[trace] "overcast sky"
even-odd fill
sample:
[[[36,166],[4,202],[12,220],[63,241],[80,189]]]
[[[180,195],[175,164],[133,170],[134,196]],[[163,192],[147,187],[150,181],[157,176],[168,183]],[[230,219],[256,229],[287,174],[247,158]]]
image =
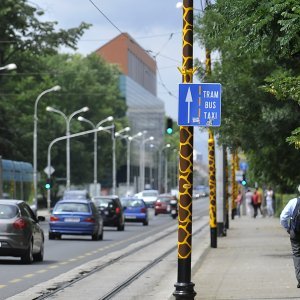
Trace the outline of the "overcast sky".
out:
[[[120,34],[120,31],[129,33],[144,49],[149,51],[156,58],[158,70],[157,78],[158,90],[158,96],[165,104],[166,114],[177,121],[178,113],[178,84],[181,83],[181,75],[176,67],[181,67],[182,59],[182,9],[176,9],[177,0],[108,0],[71,0],[32,0],[28,3],[39,6],[45,13],[43,20],[58,22],[58,28],[70,28],[78,26],[83,21],[93,25],[83,36],[78,44],[78,49],[76,52],[86,55],[96,50],[111,39]],[[206,156],[207,149],[207,134],[198,134],[199,129],[195,128],[195,148]],[[194,58],[204,59],[204,50],[194,42]],[[116,28],[99,12],[92,2],[106,15],[117,28]],[[201,8],[200,0],[194,2],[194,8],[199,9]],[[61,49],[62,52],[73,52],[68,49]],[[193,82],[197,82],[195,77]]]

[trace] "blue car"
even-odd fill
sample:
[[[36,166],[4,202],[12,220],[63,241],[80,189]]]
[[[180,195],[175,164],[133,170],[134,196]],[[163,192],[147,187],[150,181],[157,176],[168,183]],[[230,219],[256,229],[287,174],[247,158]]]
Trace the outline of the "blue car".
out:
[[[142,199],[134,198],[121,198],[121,202],[124,209],[125,221],[128,222],[142,222],[144,226],[147,226],[149,222],[148,219],[148,209],[146,204]]]
[[[49,228],[49,240],[57,238],[60,239],[62,235],[90,235],[92,238],[92,240],[103,240],[103,220],[97,209],[92,201],[88,199],[64,199],[57,202],[50,217]]]

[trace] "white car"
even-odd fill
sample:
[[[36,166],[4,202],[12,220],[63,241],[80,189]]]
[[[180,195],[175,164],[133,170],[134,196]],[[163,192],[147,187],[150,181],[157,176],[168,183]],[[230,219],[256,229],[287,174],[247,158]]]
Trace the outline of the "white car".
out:
[[[148,207],[153,207],[157,199],[159,194],[158,190],[145,190],[141,192],[134,195],[137,197],[144,200],[144,201]]]

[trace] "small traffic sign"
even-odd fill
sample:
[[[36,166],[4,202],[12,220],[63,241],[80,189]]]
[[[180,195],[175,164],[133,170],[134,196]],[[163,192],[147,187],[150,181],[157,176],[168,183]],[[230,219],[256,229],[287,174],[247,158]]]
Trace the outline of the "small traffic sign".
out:
[[[185,126],[198,126],[215,127],[221,125],[221,84],[217,83],[201,83],[199,84],[179,84],[179,97],[178,120],[178,125]]]
[[[52,175],[55,170],[51,165],[50,167],[50,171],[49,169],[49,167],[46,167],[44,170],[44,172],[47,173],[45,174],[49,176]],[[49,175],[49,170],[50,172],[50,173]]]

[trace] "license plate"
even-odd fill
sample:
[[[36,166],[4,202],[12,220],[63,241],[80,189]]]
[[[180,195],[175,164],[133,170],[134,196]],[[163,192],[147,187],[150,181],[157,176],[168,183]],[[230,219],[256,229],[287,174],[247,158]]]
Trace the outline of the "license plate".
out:
[[[136,216],[126,216],[126,219],[136,219]]]
[[[171,209],[170,205],[167,205],[167,210],[169,213]]]
[[[171,213],[172,214],[176,214],[176,210],[172,210]]]
[[[80,218],[76,218],[68,217],[70,218],[65,218],[64,221],[67,222],[80,222]]]

